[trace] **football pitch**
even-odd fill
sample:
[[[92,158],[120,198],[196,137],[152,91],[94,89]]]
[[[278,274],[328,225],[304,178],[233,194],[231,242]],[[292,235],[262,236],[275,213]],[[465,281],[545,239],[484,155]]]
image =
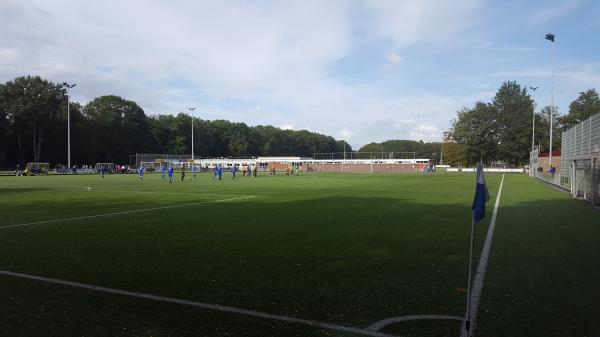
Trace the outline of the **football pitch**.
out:
[[[16,177],[0,177],[0,336],[442,336],[458,336],[465,313],[471,205],[474,193],[474,174],[389,175],[385,174],[306,174],[295,176],[261,174],[256,178],[224,176],[224,181],[213,181],[211,174],[202,173],[195,179],[163,181],[159,174],[147,174],[142,184],[135,175]],[[586,204],[522,175],[506,174],[504,178],[476,322],[476,336],[598,336],[600,330],[600,213]],[[486,218],[476,225],[474,268],[478,265],[503,175],[485,174],[490,196]]]

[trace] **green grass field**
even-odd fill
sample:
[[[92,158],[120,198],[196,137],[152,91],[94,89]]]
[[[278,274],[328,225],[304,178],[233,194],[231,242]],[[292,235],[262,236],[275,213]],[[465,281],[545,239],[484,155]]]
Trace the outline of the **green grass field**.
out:
[[[474,189],[474,175],[438,174],[431,175],[307,174],[299,176],[263,176],[215,182],[208,173],[193,181],[169,183],[150,173],[141,184],[135,175],[85,176],[0,177],[0,270],[211,304],[216,304],[362,329],[386,318],[425,314],[463,316],[465,312],[470,212]],[[599,336],[600,330],[600,213],[586,204],[521,175],[506,175],[478,318],[477,336]],[[0,336],[360,336],[353,333],[102,292],[0,274]],[[379,332],[402,336],[460,336],[460,320],[416,320],[390,325]],[[501,175],[487,174],[486,178],[492,199],[488,204],[488,217],[477,226],[475,262],[486,236]]]

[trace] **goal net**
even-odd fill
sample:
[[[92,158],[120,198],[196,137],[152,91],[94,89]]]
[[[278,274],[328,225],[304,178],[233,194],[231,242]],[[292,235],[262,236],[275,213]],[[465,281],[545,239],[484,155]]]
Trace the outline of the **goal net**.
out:
[[[166,165],[164,166],[167,167],[169,166],[169,163],[155,162],[141,162],[140,166],[141,165],[143,165],[147,171],[151,172],[154,171],[160,171],[162,165]]]
[[[31,162],[27,163],[26,168],[24,173],[27,175],[44,175],[48,174],[50,164],[48,163],[34,162]]]
[[[100,172],[100,168],[103,167],[106,173],[114,173],[114,163],[97,163],[95,167],[95,171],[99,173]]]

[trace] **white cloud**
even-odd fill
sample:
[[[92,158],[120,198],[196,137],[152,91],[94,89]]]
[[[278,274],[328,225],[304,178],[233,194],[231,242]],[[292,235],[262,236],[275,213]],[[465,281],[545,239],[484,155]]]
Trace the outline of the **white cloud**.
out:
[[[290,124],[283,124],[278,127],[284,130],[295,130],[295,129],[294,125]]]
[[[385,57],[386,61],[385,67],[388,68],[393,68],[398,66],[403,60],[403,59],[398,53],[394,52],[391,52],[385,55],[387,56]]]
[[[480,5],[480,1],[474,0],[402,0],[398,1],[386,0],[372,0],[365,2],[365,11],[374,18],[366,24],[366,30],[372,34],[389,39],[395,46],[405,46],[424,41],[433,41],[439,43],[452,43],[452,38],[459,33],[478,24],[475,14]]]
[[[0,3],[0,61],[11,66],[0,67],[0,80],[6,81],[20,75],[38,74],[56,82],[65,81],[79,83],[71,94],[82,103],[103,94],[116,94],[136,101],[150,114],[185,111],[190,106],[198,106],[197,115],[203,118],[224,118],[253,124],[270,124],[293,128],[297,126],[346,138],[355,145],[371,141],[370,137],[407,138],[428,134],[433,140],[435,129],[418,131],[419,125],[433,125],[441,130],[462,101],[447,95],[428,95],[412,92],[390,93],[388,88],[375,83],[347,84],[332,76],[331,67],[340,60],[351,55],[362,42],[362,34],[394,50],[386,55],[386,63],[393,67],[403,62],[401,54],[406,46],[420,42],[444,43],[453,36],[476,24],[473,18],[478,6],[475,0],[449,1],[344,1],[188,2],[121,1],[79,2],[64,0],[33,2],[7,0]],[[380,126],[402,118],[414,120],[414,124],[400,130]],[[363,19],[357,19],[356,11],[368,13]]]
[[[350,129],[344,128],[337,133],[337,137],[340,139],[346,139],[353,138],[351,137],[355,134]]]
[[[600,63],[572,63],[560,66],[561,70],[554,73],[555,77],[560,78],[559,87],[566,82],[566,84],[581,85],[586,85],[592,87],[600,87]],[[507,78],[546,77],[548,78],[552,76],[552,72],[548,69],[534,68],[526,69],[511,71],[502,71],[494,73],[493,76]]]
[[[11,63],[15,63],[19,60],[20,56],[20,54],[18,50],[14,48],[0,48],[0,63],[10,64]]]
[[[473,47],[475,49],[491,51],[498,52],[496,51],[511,52],[530,52],[536,50],[533,47],[519,46],[499,45],[489,41],[488,41],[478,44]]]
[[[585,2],[581,0],[566,0],[556,4],[555,3],[541,2],[540,4],[540,8],[531,15],[529,19],[529,24],[534,26],[543,24],[564,15],[570,14],[572,12],[580,8]]]
[[[424,124],[419,124],[411,127],[409,134],[410,134],[412,139],[417,139],[427,141],[440,141],[440,135],[444,132],[434,125]]]

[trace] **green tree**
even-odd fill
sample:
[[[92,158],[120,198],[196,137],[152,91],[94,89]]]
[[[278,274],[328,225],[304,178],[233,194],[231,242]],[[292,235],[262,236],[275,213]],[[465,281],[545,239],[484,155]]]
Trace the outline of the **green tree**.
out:
[[[443,163],[455,167],[464,166],[468,165],[467,155],[465,145],[459,143],[453,142],[444,142],[442,146],[443,148]]]
[[[531,117],[533,113],[534,104],[526,89],[511,80],[502,84],[495,96],[492,103],[497,112],[498,148],[498,157],[510,164],[517,166],[528,161],[531,142]]]
[[[90,137],[95,143],[95,158],[100,161],[105,161],[128,162],[128,156],[137,152],[146,152],[153,148],[152,144],[153,138],[149,137],[150,131],[148,120],[143,110],[135,102],[127,100],[115,95],[109,95],[96,98],[87,104],[84,109],[85,116],[90,119],[92,128],[90,131]]]
[[[66,164],[68,159],[67,154],[67,103],[65,98],[60,106],[54,119],[49,122],[46,138],[52,140],[45,148],[45,157],[50,162],[54,164]],[[78,102],[70,102],[70,116],[71,138],[71,154],[72,160],[75,159],[74,163],[92,163],[92,158],[88,155],[94,146],[87,141],[87,131],[90,127],[88,121],[82,114],[83,107]]]
[[[550,120],[550,113],[552,110],[550,106],[546,106],[541,111],[536,114],[536,146],[540,145],[540,151],[544,152],[549,151]],[[560,151],[561,147],[562,129],[562,118],[560,118],[557,107],[553,108],[553,151]]]
[[[467,164],[473,164],[480,160],[487,162],[497,159],[498,144],[500,143],[498,128],[498,114],[494,105],[487,103],[477,102],[474,108],[469,109],[465,108],[457,112],[457,117],[452,122],[451,129],[446,134],[446,139],[450,141],[458,143],[464,146],[465,158]]]
[[[464,145],[468,163],[472,164],[477,160],[482,159],[487,162],[494,160],[502,160],[515,166],[527,162],[531,144],[531,117],[533,113],[533,102],[525,89],[515,82],[507,81],[501,86],[495,96],[492,103],[477,102],[473,109],[465,108],[457,112],[457,117],[453,120],[450,130],[446,132],[446,139]]]
[[[371,152],[374,158],[381,158],[381,154],[383,151],[383,156],[393,156],[393,158],[413,158],[413,156],[417,158],[431,159],[435,162],[439,161],[440,147],[440,143],[427,143],[422,141],[406,140],[389,140],[379,143],[374,142],[365,145],[358,150],[360,152]],[[360,158],[365,159],[370,157],[370,155],[363,154]]]
[[[37,161],[50,159],[45,155],[46,137],[56,117],[65,97],[65,91],[62,84],[56,84],[36,76],[27,76],[17,78],[4,84],[0,88],[0,105],[7,129],[6,137],[16,150],[15,159],[21,164],[30,160]]]
[[[4,85],[0,83],[0,167],[6,167],[8,163],[8,159],[10,155],[11,148],[11,144],[10,131],[8,107],[2,99],[2,93],[4,90]]]
[[[600,112],[600,99],[599,95],[595,89],[590,89],[584,92],[580,92],[577,99],[570,103],[569,108],[569,113],[559,119],[562,125],[562,130],[565,131],[582,121],[587,119],[592,115]]]
[[[96,97],[84,107],[71,100],[71,151],[73,164],[91,164],[102,161],[129,163],[129,155],[138,152],[189,154],[191,150],[191,117],[184,113],[147,116],[137,103],[114,95]],[[66,133],[67,117],[65,89],[62,84],[55,84],[40,78],[27,76],[0,85],[0,166],[12,166],[18,161],[21,165],[30,160],[44,160],[56,164],[66,163]],[[305,130],[283,130],[269,125],[250,127],[243,123],[234,123],[223,120],[205,120],[194,118],[194,152],[197,157],[232,156],[246,157],[255,155],[270,156],[311,156],[316,152],[335,152],[352,151],[351,146],[343,141],[339,141],[329,136]],[[44,141],[52,138],[52,142]]]

